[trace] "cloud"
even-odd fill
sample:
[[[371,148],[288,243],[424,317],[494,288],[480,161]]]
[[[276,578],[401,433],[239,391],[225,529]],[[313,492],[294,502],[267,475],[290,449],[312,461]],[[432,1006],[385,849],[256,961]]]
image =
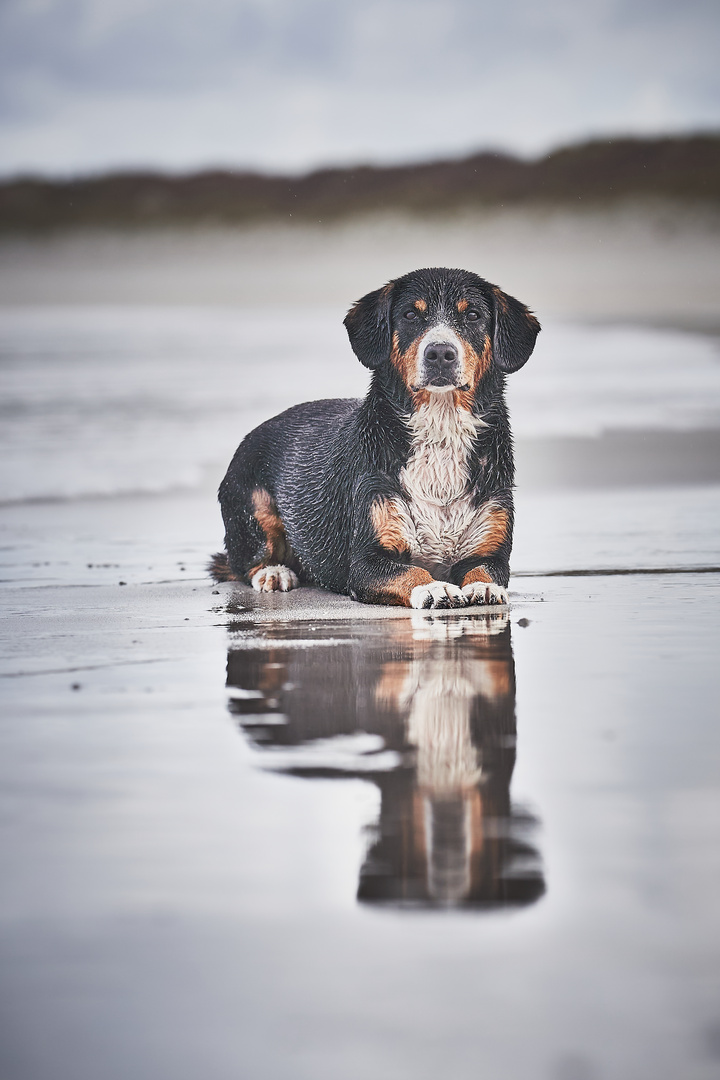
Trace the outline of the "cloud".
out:
[[[173,0],[4,0],[0,5],[0,151],[5,170],[81,171],[149,165],[180,170],[218,164],[299,170],[321,162],[390,161],[465,152],[487,144],[531,153],[586,134],[720,126],[719,20],[715,3],[691,0],[680,6],[659,0],[587,0],[583,3],[555,0],[541,7],[527,0],[507,0],[501,5],[484,0],[355,0]]]

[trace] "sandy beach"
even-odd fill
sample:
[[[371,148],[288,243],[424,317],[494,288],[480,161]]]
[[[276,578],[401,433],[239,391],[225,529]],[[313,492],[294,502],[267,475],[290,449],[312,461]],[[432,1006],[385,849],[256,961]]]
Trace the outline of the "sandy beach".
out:
[[[655,210],[628,232],[619,218],[521,223],[504,218],[414,230],[402,223],[321,233],[56,238],[0,244],[2,660],[0,966],[2,1080],[170,1080],[501,1077],[511,1080],[711,1080],[720,1064],[720,771],[718,625],[720,590],[720,321],[716,233],[688,219],[662,230]],[[546,325],[535,356],[509,389],[518,455],[517,521],[508,615],[475,609],[435,614],[366,607],[315,589],[262,598],[244,586],[212,585],[205,573],[206,558],[223,543],[214,490],[237,442],[259,420],[300,399],[363,393],[365,376],[342,337],[341,316],[351,299],[433,250],[441,262],[468,263],[533,305]]]

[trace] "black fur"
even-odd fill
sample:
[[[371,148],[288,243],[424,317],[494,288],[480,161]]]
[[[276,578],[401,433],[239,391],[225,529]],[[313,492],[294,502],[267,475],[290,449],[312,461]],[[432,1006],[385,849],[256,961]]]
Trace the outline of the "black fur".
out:
[[[402,354],[437,318],[449,323],[479,356],[484,350],[493,357],[472,395],[470,409],[489,426],[480,429],[469,462],[472,490],[478,510],[490,499],[507,508],[510,524],[505,541],[489,556],[453,565],[449,579],[458,584],[472,566],[482,564],[498,584],[507,585],[512,534],[512,491],[514,472],[511,435],[504,398],[505,373],[523,366],[531,352],[540,326],[524,306],[474,274],[462,270],[430,269],[412,272],[361,298],[344,320],[355,355],[372,371],[371,385],[364,400],[322,400],[298,405],[256,427],[240,444],[218,492],[225,524],[228,572],[216,558],[210,570],[218,580],[247,578],[248,572],[269,562],[266,536],[253,508],[253,492],[266,491],[272,497],[291,549],[283,561],[303,580],[370,602],[377,602],[377,585],[397,578],[411,565],[408,555],[389,552],[380,546],[370,521],[373,499],[401,495],[399,475],[407,461],[412,441],[406,421],[418,402],[391,357],[393,347]],[[456,306],[459,300],[467,300],[477,317],[470,321]],[[422,317],[411,316],[416,301],[427,304]]]

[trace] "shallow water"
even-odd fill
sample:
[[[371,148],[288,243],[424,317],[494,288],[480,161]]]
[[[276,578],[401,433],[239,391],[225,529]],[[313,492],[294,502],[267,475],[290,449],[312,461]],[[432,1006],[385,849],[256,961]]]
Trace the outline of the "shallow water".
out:
[[[218,483],[240,439],[261,421],[304,399],[364,395],[369,375],[352,354],[342,324],[343,310],[172,309],[149,307],[0,308],[0,501],[191,489]],[[599,435],[605,432],[683,432],[720,428],[720,354],[717,337],[633,327],[589,327],[550,322],[544,329],[530,363],[507,383],[514,433],[519,440]]]

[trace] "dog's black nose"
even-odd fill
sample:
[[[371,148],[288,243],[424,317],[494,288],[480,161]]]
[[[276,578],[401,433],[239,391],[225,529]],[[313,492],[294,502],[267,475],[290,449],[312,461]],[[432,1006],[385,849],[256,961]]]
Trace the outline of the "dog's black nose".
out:
[[[458,351],[452,344],[440,342],[441,343],[431,343],[426,346],[423,356],[424,360],[428,362],[440,365],[448,365],[456,363],[458,359]]]

